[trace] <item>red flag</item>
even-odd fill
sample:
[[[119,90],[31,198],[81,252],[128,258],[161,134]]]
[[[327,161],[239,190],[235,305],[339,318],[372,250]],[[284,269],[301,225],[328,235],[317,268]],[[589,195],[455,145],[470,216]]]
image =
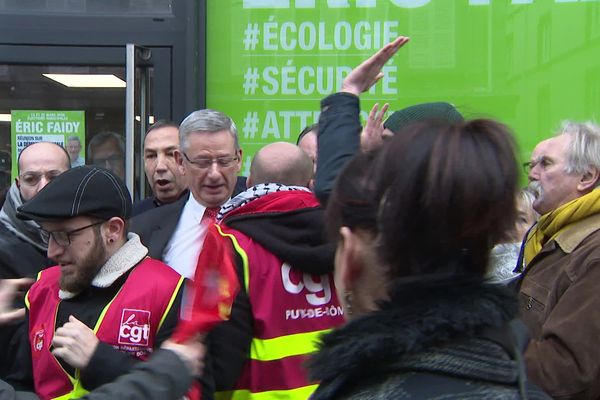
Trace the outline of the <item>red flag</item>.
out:
[[[209,228],[197,264],[193,281],[188,283],[187,292],[187,297],[184,301],[181,319],[171,339],[180,344],[199,334],[205,334],[217,324],[229,318],[234,298],[240,288],[234,260],[232,246],[229,239],[220,235],[217,226],[213,224]]]

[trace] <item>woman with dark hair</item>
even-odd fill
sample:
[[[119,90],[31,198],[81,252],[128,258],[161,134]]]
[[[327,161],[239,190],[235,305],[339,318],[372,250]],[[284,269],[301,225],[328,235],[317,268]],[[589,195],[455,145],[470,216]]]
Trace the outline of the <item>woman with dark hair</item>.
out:
[[[311,376],[322,383],[311,399],[378,399],[401,398],[430,399],[487,398],[492,399],[549,398],[526,382],[521,357],[509,323],[517,316],[516,298],[508,289],[484,282],[491,247],[514,221],[518,173],[513,141],[506,126],[490,120],[475,120],[456,124],[433,122],[412,125],[389,140],[378,155],[358,155],[343,171],[336,182],[327,210],[328,225],[337,243],[335,266],[336,288],[344,307],[347,324],[324,337],[320,351],[310,362]]]

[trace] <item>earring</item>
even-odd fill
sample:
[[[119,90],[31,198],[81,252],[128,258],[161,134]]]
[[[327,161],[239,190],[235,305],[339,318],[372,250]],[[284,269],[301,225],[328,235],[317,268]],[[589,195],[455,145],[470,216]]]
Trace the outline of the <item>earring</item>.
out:
[[[109,243],[113,243],[114,241],[114,239],[110,238],[108,240]]]
[[[345,311],[348,315],[352,315],[352,311],[353,295],[352,291],[347,290],[344,294],[344,303]]]

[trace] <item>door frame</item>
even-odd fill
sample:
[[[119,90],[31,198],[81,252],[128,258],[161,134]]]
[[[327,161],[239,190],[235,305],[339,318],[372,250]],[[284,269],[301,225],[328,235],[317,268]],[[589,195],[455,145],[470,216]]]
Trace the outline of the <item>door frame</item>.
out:
[[[18,65],[79,66],[107,66],[123,68],[127,71],[126,46],[81,46],[0,44],[0,64]],[[142,46],[150,50],[150,57],[142,60],[137,57],[134,68],[153,69],[153,75],[152,86],[148,92],[136,92],[135,103],[142,104],[152,102],[151,107],[156,118],[170,119],[173,114],[173,99],[171,87],[173,73],[171,69],[172,63],[172,53],[169,47],[160,47]],[[135,144],[143,142],[144,132],[134,130],[133,138],[128,141],[125,149],[126,183],[134,200],[145,196],[146,180],[142,160],[143,156],[141,146],[137,147],[140,151],[134,152]],[[125,117],[123,121],[123,136],[127,137],[126,127],[128,123],[126,119],[128,115],[127,110],[123,110]],[[148,96],[142,102],[142,95]]]

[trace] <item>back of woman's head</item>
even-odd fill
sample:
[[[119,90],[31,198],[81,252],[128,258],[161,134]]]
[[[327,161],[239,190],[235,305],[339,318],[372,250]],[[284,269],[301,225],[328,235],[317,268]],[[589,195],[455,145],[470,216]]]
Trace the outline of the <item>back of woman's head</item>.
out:
[[[495,121],[480,119],[457,124],[434,122],[412,125],[390,139],[373,164],[374,195],[379,204],[378,217],[378,252],[382,262],[388,267],[392,278],[420,275],[464,275],[473,277],[484,276],[490,248],[514,222],[518,172],[512,137],[507,127]]]

